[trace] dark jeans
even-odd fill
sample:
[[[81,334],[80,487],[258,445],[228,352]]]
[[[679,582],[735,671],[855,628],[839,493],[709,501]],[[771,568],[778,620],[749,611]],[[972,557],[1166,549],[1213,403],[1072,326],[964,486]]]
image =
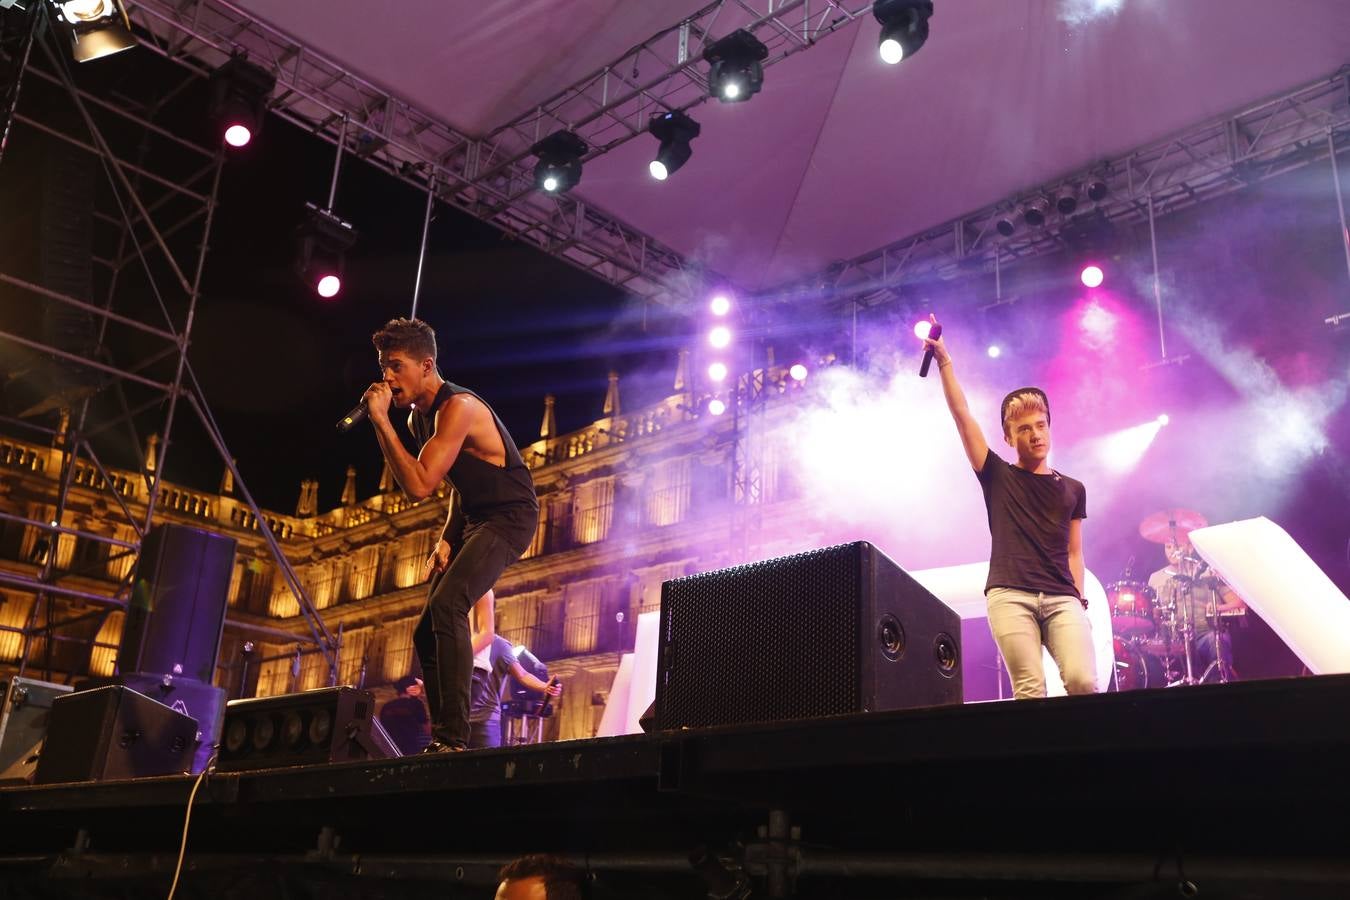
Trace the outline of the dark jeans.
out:
[[[472,749],[501,747],[502,743],[501,718],[499,714],[487,720],[471,723],[471,734],[468,746]]]
[[[1205,683],[1219,682],[1220,678],[1218,665],[1210,672],[1210,666],[1216,661],[1216,657],[1222,660],[1221,666],[1227,673],[1230,679],[1234,677],[1232,662],[1232,648],[1230,635],[1226,632],[1220,633],[1211,631],[1197,635],[1195,639],[1193,664],[1195,677],[1199,679],[1204,678]]]
[[[473,653],[468,615],[472,605],[493,586],[504,569],[521,554],[506,540],[487,528],[479,527],[453,552],[449,567],[431,580],[427,606],[414,632],[414,644],[422,669],[434,739],[451,746],[466,746],[470,737],[469,713],[473,663]]]

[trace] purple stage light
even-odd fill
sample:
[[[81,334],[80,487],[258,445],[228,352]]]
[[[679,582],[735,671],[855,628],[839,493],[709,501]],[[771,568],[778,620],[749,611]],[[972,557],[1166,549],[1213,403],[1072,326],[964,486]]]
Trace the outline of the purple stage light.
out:
[[[1160,426],[1164,426],[1168,425],[1170,421],[1170,417],[1165,413],[1159,415],[1156,420]]]
[[[729,328],[720,325],[714,327],[709,333],[709,343],[715,348],[724,348],[728,346],[731,340],[731,333]]]
[[[326,299],[330,299],[336,296],[340,292],[341,286],[341,282],[339,277],[332,274],[321,276],[316,285],[316,290],[319,296]]]
[[[246,125],[235,123],[230,125],[225,129],[224,136],[225,142],[232,147],[239,148],[246,146],[250,142],[252,135],[251,131]]]
[[[993,358],[995,359],[1000,357],[1002,352],[1000,346],[996,345],[990,345],[987,349],[987,354],[989,358]]]
[[[728,373],[727,366],[721,362],[714,362],[708,366],[708,374],[710,379],[716,382],[720,382],[724,380]]]
[[[808,375],[808,371],[805,365],[798,363],[791,366],[789,370],[790,377],[799,382],[804,381]]]
[[[914,334],[921,340],[927,339],[933,324],[927,320],[921,320],[914,325]]]
[[[717,316],[724,316],[729,312],[731,305],[730,299],[725,295],[720,294],[713,297],[710,303],[710,309],[713,314]]]
[[[1083,268],[1080,275],[1081,282],[1088,288],[1095,288],[1100,286],[1104,280],[1104,272],[1100,267],[1094,264],[1090,264]]]
[[[726,404],[721,400],[717,398],[714,398],[708,402],[708,410],[711,415],[718,416],[722,415],[726,410]]]

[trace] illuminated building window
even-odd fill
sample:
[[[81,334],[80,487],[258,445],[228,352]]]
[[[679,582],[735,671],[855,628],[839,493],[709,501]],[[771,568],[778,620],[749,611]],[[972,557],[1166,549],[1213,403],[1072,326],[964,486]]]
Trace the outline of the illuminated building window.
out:
[[[10,594],[0,594],[0,626],[6,626],[7,630],[0,630],[0,661],[13,661],[18,659],[22,651],[23,637],[21,633],[7,629],[21,629],[25,627],[33,602],[33,596]]]
[[[577,486],[573,510],[573,539],[580,544],[594,543],[607,537],[612,518],[614,493],[614,478],[599,478]]]
[[[439,539],[439,533],[433,534],[429,529],[406,536],[400,541],[393,565],[395,587],[402,589],[425,581],[425,562],[430,555],[433,539]]]
[[[587,654],[595,649],[602,594],[607,579],[591,579],[570,584],[566,587],[564,596],[563,649],[566,654]]]
[[[646,484],[644,519],[648,524],[659,526],[674,524],[684,520],[688,512],[690,493],[690,459],[686,457],[664,461],[655,465],[649,473]]]
[[[95,639],[95,644],[91,649],[89,672],[90,676],[109,676],[113,674],[122,633],[124,620],[124,612],[117,610],[110,613],[99,630]]]
[[[413,634],[418,618],[408,618],[391,623],[381,629],[384,639],[382,675],[385,680],[392,681],[412,672],[413,656]]]
[[[371,545],[359,549],[353,554],[351,572],[348,582],[349,596],[351,600],[361,600],[371,596],[375,589],[379,560],[379,546]]]
[[[373,627],[364,627],[343,632],[341,650],[339,656],[339,684],[350,685],[359,685],[361,681],[361,669],[368,652],[374,632]]]

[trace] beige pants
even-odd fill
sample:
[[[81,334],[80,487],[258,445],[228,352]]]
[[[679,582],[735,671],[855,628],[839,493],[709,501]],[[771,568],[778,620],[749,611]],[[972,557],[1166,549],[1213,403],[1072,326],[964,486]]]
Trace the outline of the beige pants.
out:
[[[1015,699],[1042,698],[1046,693],[1041,648],[1043,643],[1058,667],[1068,694],[1094,693],[1096,689],[1095,658],[1090,623],[1078,597],[1042,593],[995,587],[987,591],[988,623],[1009,672]]]

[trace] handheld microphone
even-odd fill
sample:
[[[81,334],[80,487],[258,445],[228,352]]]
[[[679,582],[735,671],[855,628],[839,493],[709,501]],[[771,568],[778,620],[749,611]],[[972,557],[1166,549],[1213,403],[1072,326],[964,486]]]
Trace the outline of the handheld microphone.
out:
[[[934,348],[930,346],[926,349],[919,372],[920,377],[927,377],[930,365],[934,356]],[[928,340],[936,340],[941,336],[942,330],[941,324],[937,323],[933,323],[929,331],[928,336]]]
[[[346,433],[366,418],[368,414],[368,408],[364,400],[349,412],[337,423],[336,428],[339,433]]]

